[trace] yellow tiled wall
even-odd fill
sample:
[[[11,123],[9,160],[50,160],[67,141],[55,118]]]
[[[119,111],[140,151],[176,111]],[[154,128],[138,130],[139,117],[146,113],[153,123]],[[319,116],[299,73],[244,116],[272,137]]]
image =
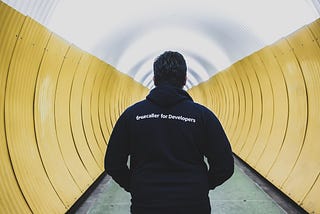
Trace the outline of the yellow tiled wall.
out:
[[[194,98],[210,107],[220,118],[232,144],[233,151],[241,158],[307,211],[311,213],[320,213],[320,205],[319,201],[320,193],[320,72],[320,19],[304,27],[271,45],[264,48],[241,60],[189,91]]]
[[[111,66],[70,44],[30,18],[19,13],[0,1],[0,161],[1,165],[0,170],[0,207],[1,213],[65,213],[98,177],[104,170],[103,161],[107,142],[111,131],[116,119],[125,107],[144,97],[149,90],[131,78],[117,71]]]

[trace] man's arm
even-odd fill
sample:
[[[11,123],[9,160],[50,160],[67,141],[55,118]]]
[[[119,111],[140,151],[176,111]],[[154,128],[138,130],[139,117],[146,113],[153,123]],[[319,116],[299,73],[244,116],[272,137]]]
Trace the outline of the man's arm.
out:
[[[216,116],[211,112],[209,118],[208,116],[206,122],[207,140],[205,147],[205,156],[207,157],[209,165],[209,170],[208,174],[209,180],[209,188],[213,189],[223,183],[231,177],[234,171],[234,162],[232,150],[228,139],[221,124]]]
[[[128,131],[124,114],[122,114],[118,120],[113,130],[109,140],[106,153],[104,166],[107,173],[123,188],[130,193],[129,186],[130,188],[130,171],[127,165],[128,158],[129,152],[129,142]]]

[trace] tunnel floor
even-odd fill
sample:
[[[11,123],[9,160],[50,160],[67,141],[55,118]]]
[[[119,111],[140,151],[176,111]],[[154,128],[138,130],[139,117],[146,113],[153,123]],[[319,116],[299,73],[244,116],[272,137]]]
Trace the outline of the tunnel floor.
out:
[[[276,214],[291,213],[298,214],[306,212],[296,205],[258,175],[253,172],[243,162],[236,158],[235,161],[235,173],[230,179],[221,186],[210,192],[209,194],[211,205],[211,213],[220,214]],[[126,192],[121,188],[108,176],[104,176],[96,187],[78,206],[71,209],[69,213],[86,214],[100,214],[104,213],[109,214],[130,214],[130,194]]]

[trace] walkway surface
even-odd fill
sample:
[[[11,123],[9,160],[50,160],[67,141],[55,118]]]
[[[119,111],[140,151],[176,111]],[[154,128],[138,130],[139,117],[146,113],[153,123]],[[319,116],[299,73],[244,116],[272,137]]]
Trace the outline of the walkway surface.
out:
[[[272,214],[295,213],[304,213],[304,212],[291,205],[286,201],[281,201],[280,197],[276,195],[276,199],[271,198],[265,185],[261,185],[257,182],[253,181],[241,164],[236,160],[235,173],[231,178],[221,186],[217,188],[209,193],[212,210],[212,213],[219,214]],[[97,187],[83,203],[74,212],[78,214],[129,214],[130,206],[130,195],[121,188],[108,176],[105,176]],[[281,203],[286,205],[284,208],[280,206]]]

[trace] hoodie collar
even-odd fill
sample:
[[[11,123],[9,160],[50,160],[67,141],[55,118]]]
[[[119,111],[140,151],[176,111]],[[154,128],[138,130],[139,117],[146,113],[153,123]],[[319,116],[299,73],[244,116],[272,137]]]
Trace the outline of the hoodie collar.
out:
[[[166,84],[164,85],[158,86],[150,91],[149,95],[145,98],[150,101],[162,107],[170,107],[175,105],[185,100],[188,100],[193,101],[191,97],[185,90]]]

